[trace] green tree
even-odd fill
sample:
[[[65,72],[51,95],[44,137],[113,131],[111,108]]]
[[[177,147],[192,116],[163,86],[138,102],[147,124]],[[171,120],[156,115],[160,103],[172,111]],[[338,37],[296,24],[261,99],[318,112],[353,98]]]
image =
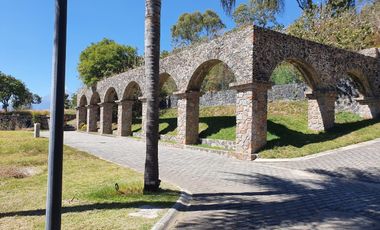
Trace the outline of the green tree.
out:
[[[77,94],[75,93],[73,93],[71,97],[70,103],[70,107],[71,109],[75,109],[77,106]]]
[[[98,81],[106,77],[123,72],[138,65],[139,59],[136,48],[129,46],[121,45],[112,40],[108,39],[104,39],[97,43],[92,43],[91,45],[81,52],[80,57],[79,63],[77,68],[80,76],[79,78],[87,85],[92,85]]]
[[[203,14],[197,11],[193,13],[186,13],[181,15],[178,20],[176,24],[172,26],[171,30],[173,42],[177,47],[186,46],[199,41],[206,39],[211,39],[216,37],[221,31],[225,26],[218,15],[214,11],[208,10]]]
[[[283,25],[277,22],[276,16],[281,12],[283,8],[282,1],[278,1],[277,4],[272,4],[272,2],[257,0],[250,0],[248,5],[246,4],[241,4],[237,7],[232,16],[237,26],[243,26],[248,24],[254,24],[265,28],[276,29],[278,30],[283,28]]]
[[[356,10],[347,10],[340,13],[339,17],[335,17],[333,11],[329,6],[325,6],[315,9],[310,13],[303,14],[297,21],[287,28],[287,33],[301,38],[310,40],[324,44],[355,51],[376,46],[376,42],[379,30],[377,29],[375,20],[374,19],[377,11],[369,10],[377,6],[371,4],[358,13]]]
[[[31,104],[37,104],[41,103],[41,97],[36,94],[34,94],[26,87],[24,83],[17,79],[9,75],[3,74],[5,73],[0,72],[0,102],[4,111],[8,112],[8,107],[11,106],[15,109],[19,109],[23,107],[30,108]]]
[[[271,76],[271,81],[276,85],[281,85],[295,83],[300,83],[304,81],[301,73],[292,64],[284,62],[277,66],[275,70],[273,72]]]

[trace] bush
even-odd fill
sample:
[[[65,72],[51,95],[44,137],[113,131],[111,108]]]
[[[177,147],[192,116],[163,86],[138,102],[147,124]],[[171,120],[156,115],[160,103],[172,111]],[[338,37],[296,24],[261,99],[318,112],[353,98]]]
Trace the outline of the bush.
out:
[[[80,123],[78,129],[81,131],[87,131],[87,125],[84,123]]]

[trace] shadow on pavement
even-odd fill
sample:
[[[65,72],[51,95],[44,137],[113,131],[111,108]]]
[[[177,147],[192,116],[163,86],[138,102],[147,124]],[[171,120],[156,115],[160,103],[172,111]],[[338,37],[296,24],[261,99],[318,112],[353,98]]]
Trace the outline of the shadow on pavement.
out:
[[[181,229],[185,228],[192,229],[280,229],[297,227],[295,229],[379,229],[380,223],[380,186],[366,186],[357,181],[345,180],[328,173],[320,172],[323,179],[284,179],[273,176],[260,174],[247,175],[226,173],[226,180],[232,181],[238,184],[254,184],[256,188],[260,188],[258,192],[226,193],[212,193],[194,194],[191,207],[180,211],[190,214],[175,227]],[[345,172],[357,173],[345,167]]]

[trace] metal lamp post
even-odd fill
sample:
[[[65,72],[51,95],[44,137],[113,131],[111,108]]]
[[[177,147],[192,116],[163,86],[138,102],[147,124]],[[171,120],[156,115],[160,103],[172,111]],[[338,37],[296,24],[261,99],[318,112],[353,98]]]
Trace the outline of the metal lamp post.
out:
[[[51,112],[50,134],[49,149],[48,172],[48,185],[46,211],[46,230],[59,230],[61,226],[62,187],[62,176],[63,154],[63,135],[64,113],[65,78],[66,46],[67,7],[67,0],[55,0],[55,19],[54,40],[52,77]]]

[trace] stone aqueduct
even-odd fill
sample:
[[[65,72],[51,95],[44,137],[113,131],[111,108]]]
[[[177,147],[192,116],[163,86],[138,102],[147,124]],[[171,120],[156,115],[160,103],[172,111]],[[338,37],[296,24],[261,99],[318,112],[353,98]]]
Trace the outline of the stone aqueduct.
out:
[[[255,153],[265,146],[267,129],[267,93],[271,86],[270,78],[273,71],[279,63],[286,61],[293,64],[303,75],[311,90],[307,95],[308,101],[308,116],[309,128],[315,130],[325,130],[333,127],[335,116],[334,109],[336,97],[336,86],[341,77],[349,75],[358,84],[362,97],[357,99],[361,105],[361,114],[368,119],[380,115],[380,61],[378,49],[370,49],[360,53],[351,52],[305,40],[257,27],[251,26],[224,35],[211,41],[194,46],[173,54],[161,60],[160,67],[160,85],[162,86],[169,76],[175,81],[178,90],[175,94],[179,95],[178,108],[177,141],[183,144],[196,144],[198,140],[199,107],[200,87],[205,76],[212,67],[221,62],[225,63],[235,76],[236,82],[230,84],[230,88],[235,89],[237,93],[236,102],[236,148],[235,157],[242,159],[254,159]],[[97,132],[97,112],[100,106],[100,134],[112,134],[112,108],[115,102],[118,106],[118,119],[117,136],[131,136],[133,93],[133,89],[139,87],[143,96],[139,98],[142,103],[142,126],[144,131],[146,105],[144,97],[145,93],[144,67],[140,67],[103,80],[93,87],[80,89],[78,93],[77,123],[87,123],[87,132]],[[119,100],[114,102],[115,94]]]

